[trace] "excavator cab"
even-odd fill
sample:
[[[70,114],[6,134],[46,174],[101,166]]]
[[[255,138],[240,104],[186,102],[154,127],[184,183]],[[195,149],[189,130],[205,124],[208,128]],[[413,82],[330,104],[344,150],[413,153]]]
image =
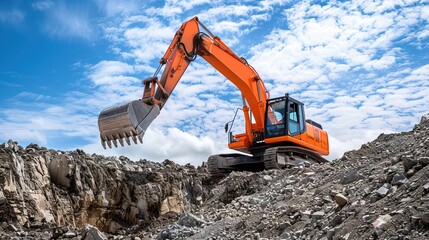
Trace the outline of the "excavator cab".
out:
[[[293,136],[304,133],[306,129],[304,110],[304,104],[292,98],[287,94],[283,97],[277,98],[267,100],[267,107],[265,125],[265,138],[281,137],[286,135]]]

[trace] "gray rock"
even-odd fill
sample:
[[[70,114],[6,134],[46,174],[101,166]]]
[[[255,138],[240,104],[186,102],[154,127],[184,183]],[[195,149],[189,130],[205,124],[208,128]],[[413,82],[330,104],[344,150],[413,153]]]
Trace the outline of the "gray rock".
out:
[[[420,157],[419,156],[418,161],[422,166],[426,166],[429,165],[429,157]]]
[[[188,227],[200,227],[204,224],[208,224],[204,220],[190,213],[184,213],[179,219],[177,223],[180,225]]]
[[[414,156],[412,155],[403,155],[401,158],[403,163],[404,171],[404,172],[408,172],[412,167],[418,163],[414,158]]]
[[[291,239],[291,235],[288,230],[284,230],[282,234],[278,237],[281,237],[279,238],[283,240],[287,240]]]
[[[82,239],[85,240],[107,240],[107,237],[100,231],[95,227],[91,225],[87,224],[81,229]]]
[[[323,218],[325,214],[323,211],[318,211],[313,213],[312,212],[312,216],[311,214],[312,218],[313,218],[317,220],[319,220]]]
[[[409,178],[412,177],[415,173],[414,169],[410,169],[406,172],[406,176]]]
[[[411,222],[413,226],[413,227],[417,226],[417,225],[420,221],[421,220],[421,216],[411,216]]]
[[[381,187],[376,191],[377,195],[378,195],[383,198],[384,197],[388,194],[389,190],[389,189],[383,186]]]
[[[332,228],[328,230],[326,236],[328,240],[332,240],[336,232],[336,229],[334,228]]]
[[[15,142],[12,140],[8,140],[7,144],[6,142],[5,144],[5,148],[10,149],[14,152],[17,153],[19,150],[19,146],[18,148],[17,142]]]
[[[428,121],[429,121],[429,114],[427,114],[421,117],[420,125],[421,124],[422,124]]]
[[[304,211],[300,213],[301,219],[303,221],[311,220],[310,219],[311,211]]]
[[[270,182],[272,181],[272,177],[269,175],[264,175],[262,179],[263,184],[266,185]]]
[[[356,181],[364,178],[365,177],[358,172],[359,171],[353,170],[344,174],[340,180],[340,184],[348,184],[352,183]]]
[[[292,224],[291,225],[290,221],[286,221],[282,223],[278,226],[279,231],[285,231],[283,230],[291,226]]]
[[[18,232],[19,229],[14,225],[12,224],[11,223],[8,227],[9,230],[14,232]]]
[[[330,196],[333,197],[335,197],[338,193],[339,195],[339,192],[335,190],[331,190],[329,193]]]
[[[396,186],[392,186],[389,190],[389,194],[395,194],[397,191],[398,187]]]
[[[394,165],[400,162],[401,160],[401,156],[399,155],[400,156],[396,156],[391,159],[391,165]]]
[[[423,184],[423,189],[425,193],[428,193],[429,191],[429,182],[427,182],[424,186]]]
[[[276,197],[276,201],[279,202],[285,200],[286,197],[284,195],[280,195]]]
[[[49,174],[51,178],[52,181],[56,184],[66,187],[70,187],[70,176],[72,175],[71,170],[72,172],[72,161],[70,156],[66,155],[63,154],[58,157],[51,160],[48,166]]]
[[[363,215],[362,218],[365,223],[370,223],[372,220],[374,216],[372,215]]]
[[[26,148],[25,151],[27,153],[34,153],[37,151],[33,148]]]
[[[423,213],[420,219],[420,221],[425,227],[429,227],[429,212],[424,212],[426,213]]]
[[[166,229],[162,230],[159,234],[156,239],[159,240],[164,240],[179,239],[183,239],[183,237],[194,233],[189,229],[189,228],[181,226],[177,224],[173,223],[173,224],[168,225]],[[178,237],[182,236],[182,238],[180,238]],[[223,234],[221,233],[216,233],[219,234]]]
[[[77,236],[77,234],[69,230],[70,231],[67,231],[64,235],[64,237],[68,238],[72,238]]]
[[[261,230],[265,229],[266,225],[266,223],[262,221],[262,222],[259,223],[256,227],[256,229],[259,231],[263,231]]]
[[[407,178],[403,172],[399,172],[394,174],[391,182],[392,185],[396,185],[399,186],[407,182]]]
[[[335,227],[339,225],[344,221],[344,217],[341,215],[336,215],[331,219],[330,224],[331,226]]]
[[[387,227],[387,223],[391,220],[392,217],[388,214],[384,215],[382,215],[377,218],[372,224],[372,225],[374,229],[374,233],[378,236],[379,236],[385,231]]]
[[[165,230],[161,231],[161,232],[156,239],[158,240],[162,240],[173,239],[172,236],[171,232],[167,230]]]

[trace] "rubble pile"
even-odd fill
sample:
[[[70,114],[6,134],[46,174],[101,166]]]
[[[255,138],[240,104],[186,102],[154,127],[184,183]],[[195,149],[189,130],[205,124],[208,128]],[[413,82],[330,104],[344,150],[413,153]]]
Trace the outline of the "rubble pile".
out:
[[[341,158],[325,165],[314,165],[309,168],[298,168],[282,170],[273,170],[256,173],[244,172],[235,172],[220,181],[204,204],[188,214],[182,214],[182,218],[195,218],[199,224],[189,225],[181,224],[180,220],[163,228],[157,239],[393,239],[429,239],[429,114],[410,132],[393,134],[381,134],[375,141],[365,144],[358,150],[348,152]]]
[[[259,172],[235,172],[223,177],[211,177],[204,166],[196,168],[190,165],[180,166],[166,159],[162,164],[144,160],[133,162],[124,157],[118,158],[87,154],[80,150],[69,152],[51,150],[32,144],[24,148],[11,141],[0,146],[0,239],[35,238],[76,239],[301,239],[429,239],[429,114],[410,132],[391,134],[382,134],[374,141],[363,145],[361,149],[348,152],[341,158],[327,164]]]

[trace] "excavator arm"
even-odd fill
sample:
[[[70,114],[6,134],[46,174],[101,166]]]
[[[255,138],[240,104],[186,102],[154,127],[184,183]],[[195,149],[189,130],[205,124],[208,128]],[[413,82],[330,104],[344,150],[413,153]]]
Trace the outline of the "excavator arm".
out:
[[[164,55],[160,60],[160,65],[153,76],[143,81],[144,87],[143,98],[120,106],[107,109],[102,111],[99,118],[100,137],[104,147],[111,146],[111,141],[117,147],[117,140],[122,146],[124,138],[129,145],[131,138],[136,144],[138,138],[141,142],[147,128],[160,112],[190,63],[199,55],[203,58],[236,86],[241,91],[243,98],[243,109],[246,126],[246,134],[238,134],[238,139],[235,144],[239,144],[247,148],[257,134],[263,134],[265,117],[266,103],[269,95],[262,80],[253,67],[248,64],[246,60],[235,54],[220,38],[215,36],[195,17],[183,24],[177,32]],[[165,64],[164,70],[158,80],[157,75]],[[200,31],[200,27],[204,29],[206,33]]]

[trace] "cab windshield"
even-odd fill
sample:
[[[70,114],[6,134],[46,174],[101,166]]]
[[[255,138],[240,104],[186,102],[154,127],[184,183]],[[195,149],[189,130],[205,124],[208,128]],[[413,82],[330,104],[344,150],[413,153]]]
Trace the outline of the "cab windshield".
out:
[[[305,132],[305,121],[303,109],[303,104],[287,96],[280,98],[272,99],[268,100],[267,104],[266,121],[266,132],[265,136],[266,138],[282,136],[286,135],[293,136],[300,134]]]

